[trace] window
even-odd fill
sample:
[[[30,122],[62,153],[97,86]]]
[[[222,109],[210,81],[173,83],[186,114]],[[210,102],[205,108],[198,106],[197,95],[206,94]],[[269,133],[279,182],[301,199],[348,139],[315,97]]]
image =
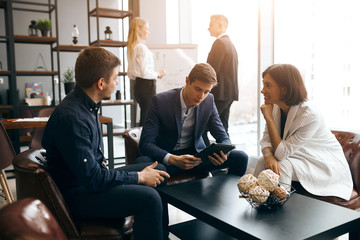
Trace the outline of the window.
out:
[[[359,129],[358,120],[360,116],[358,109],[360,90],[360,81],[358,71],[360,67],[360,30],[360,17],[357,10],[360,9],[360,2],[355,0],[309,1],[300,1],[276,0],[274,8],[275,19],[274,24],[275,47],[274,49],[275,63],[289,63],[295,65],[300,71],[304,79],[308,92],[308,99],[315,103],[323,115],[328,126],[332,129]]]
[[[208,54],[215,39],[210,36],[208,29],[211,15],[218,14],[224,14],[228,19],[229,23],[227,32],[237,51],[239,59],[239,84],[239,100],[232,104],[229,122],[229,132],[232,143],[236,145],[238,149],[244,150],[250,155],[257,155],[257,113],[258,109],[257,102],[257,71],[258,23],[258,2],[254,1],[224,0],[220,1],[216,0],[193,0],[190,5],[191,9],[192,29],[192,43],[198,45],[198,62],[206,62]]]

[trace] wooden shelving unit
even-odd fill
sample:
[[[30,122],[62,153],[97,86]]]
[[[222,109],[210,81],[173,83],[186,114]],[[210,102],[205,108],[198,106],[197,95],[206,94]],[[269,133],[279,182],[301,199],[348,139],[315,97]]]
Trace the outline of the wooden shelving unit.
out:
[[[123,89],[126,89],[126,83],[125,78],[127,74],[124,63],[126,62],[126,56],[124,48],[126,47],[127,43],[124,39],[124,25],[122,24],[122,39],[118,39],[110,40],[100,39],[100,31],[99,27],[101,18],[107,18],[121,20],[132,17],[133,14],[131,10],[114,9],[99,7],[99,0],[95,0],[95,7],[90,9],[90,0],[87,0],[88,8],[88,23],[89,45],[107,48],[121,48],[123,53],[121,59],[123,70],[117,74],[121,79],[120,83],[123,87]],[[124,107],[125,119],[127,118],[127,111],[126,106],[130,105],[131,107],[135,104],[133,100],[118,100],[114,101],[103,101],[103,106],[114,106],[118,105]],[[91,29],[94,28],[90,22],[91,17],[96,19],[96,26],[95,30],[96,34],[96,39],[91,40]],[[135,126],[135,120],[132,116],[131,127]],[[128,95],[125,90],[122,94],[126,99]],[[125,120],[125,129],[128,128]],[[130,109],[130,115],[134,108]]]
[[[13,106],[12,109],[11,116],[15,118],[18,117],[18,112],[20,100],[17,93],[18,89],[17,85],[18,81],[23,82],[17,77],[28,76],[36,76],[41,77],[41,81],[48,84],[49,81],[43,77],[50,77],[53,100],[51,106],[55,106],[55,100],[61,101],[60,96],[61,88],[60,81],[56,84],[54,79],[57,75],[59,79],[59,73],[54,65],[54,51],[51,50],[52,46],[58,44],[57,32],[58,27],[57,18],[57,0],[48,0],[47,3],[37,0],[22,1],[14,0],[0,0],[0,7],[4,9],[5,27],[5,36],[1,36],[1,42],[6,44],[7,52],[7,66],[3,66],[3,68],[0,72],[0,76],[7,76],[9,84],[8,85],[9,102],[6,104]],[[17,44],[29,44],[50,45],[49,52],[51,60],[51,65],[49,71],[35,71],[19,69],[16,65],[15,57],[16,47]],[[53,28],[50,32],[50,36],[34,36],[14,34],[14,23],[16,20],[13,16],[14,12],[35,12],[42,13],[47,18],[51,20],[53,24]],[[59,54],[57,54],[57,69],[59,69]],[[55,86],[58,86],[58,95],[55,91]],[[23,57],[29,57],[27,54]],[[30,109],[33,107],[27,107]]]
[[[92,42],[91,41],[90,46],[94,46],[109,47],[126,47],[126,45],[127,43],[122,41],[108,40],[96,40]]]
[[[22,43],[39,44],[52,44],[57,42],[57,38],[53,37],[32,36],[24,35],[14,35],[15,43]]]
[[[58,72],[56,71],[16,71],[16,75],[19,76],[54,76],[58,75]]]
[[[11,72],[6,70],[0,70],[0,76],[6,76],[10,75]]]
[[[30,76],[39,78],[38,81],[43,83],[49,90],[49,84],[51,84],[52,96],[52,101],[51,106],[54,107],[56,102],[61,102],[61,86],[60,81],[55,82],[56,77],[60,80],[59,71],[59,50],[52,51],[53,47],[58,44],[57,0],[29,0],[25,1],[17,0],[0,0],[0,8],[3,9],[5,26],[5,36],[0,36],[0,44],[6,44],[6,51],[0,53],[2,56],[6,55],[7,64],[0,71],[0,76],[6,76],[8,83],[8,87],[6,90],[6,99],[0,107],[0,113],[5,113],[7,118],[16,118],[21,117],[20,112],[26,112],[35,111],[49,106],[29,106],[21,105],[23,101],[19,99],[19,94],[18,85],[25,84],[23,76]],[[30,48],[32,44],[49,46],[49,50],[41,53],[50,55],[50,66],[49,70],[34,71],[21,68],[16,60],[16,52],[19,44],[24,45],[20,48]],[[14,22],[19,21],[14,16],[14,13],[22,12],[20,14],[39,13],[44,17],[51,20],[52,26],[49,36],[34,36],[15,34]],[[12,130],[9,134],[14,146],[16,153],[20,151],[20,143],[21,137],[18,130]],[[34,56],[27,54],[20,56],[30,62],[32,62]],[[58,92],[55,92],[56,86],[58,87]],[[54,65],[57,61],[57,67]],[[1,23],[4,19],[0,19]],[[57,52],[57,56],[53,55]]]
[[[110,18],[121,19],[132,16],[132,10],[126,11],[116,9],[102,8],[98,7],[90,11],[89,14],[90,16],[97,17]]]
[[[58,46],[57,46],[52,49],[53,51],[68,52],[79,52],[89,46],[75,45],[60,45]]]

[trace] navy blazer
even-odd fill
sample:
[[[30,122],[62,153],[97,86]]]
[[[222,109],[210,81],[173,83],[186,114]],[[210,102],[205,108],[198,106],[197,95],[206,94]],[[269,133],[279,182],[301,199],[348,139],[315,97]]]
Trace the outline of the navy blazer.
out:
[[[173,89],[153,96],[152,101],[151,108],[147,116],[147,120],[144,124],[140,140],[140,150],[142,155],[151,157],[155,161],[162,162],[167,153],[172,153],[175,146],[176,146],[182,130],[181,117],[181,109],[180,94],[181,88]],[[216,108],[213,95],[209,94],[200,105],[195,108],[196,113],[195,113],[194,146],[198,152],[202,150],[206,147],[202,138],[202,134],[207,126],[210,132],[217,142],[231,144],[230,140],[224,129]]]

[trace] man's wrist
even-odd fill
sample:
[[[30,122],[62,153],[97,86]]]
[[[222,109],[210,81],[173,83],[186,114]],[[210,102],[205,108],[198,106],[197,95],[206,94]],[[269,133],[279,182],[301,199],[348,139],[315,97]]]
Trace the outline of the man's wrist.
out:
[[[168,165],[173,165],[174,155],[170,154],[168,160]]]
[[[169,159],[171,155],[170,153],[167,153],[164,158],[163,160],[163,164],[168,165],[170,165]]]
[[[143,182],[143,178],[141,174],[141,172],[137,172],[138,176],[138,184],[141,184]]]

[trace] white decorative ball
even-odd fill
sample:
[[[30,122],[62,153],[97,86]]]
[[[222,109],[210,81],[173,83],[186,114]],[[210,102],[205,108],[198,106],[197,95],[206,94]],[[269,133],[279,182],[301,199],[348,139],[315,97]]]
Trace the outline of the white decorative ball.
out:
[[[256,186],[252,188],[251,188],[249,192],[249,196],[255,203],[259,205],[267,201],[268,198],[270,194],[271,193],[264,188],[265,187],[260,186]]]
[[[272,191],[277,187],[278,187],[279,181],[279,175],[275,173],[271,170],[270,169],[266,169],[261,172],[258,177],[258,183],[259,185],[264,187],[267,190],[271,192]]]
[[[247,193],[249,192],[251,188],[257,185],[257,178],[250,174],[245,174],[247,175],[242,176],[239,180],[237,185],[240,192],[241,191]]]

